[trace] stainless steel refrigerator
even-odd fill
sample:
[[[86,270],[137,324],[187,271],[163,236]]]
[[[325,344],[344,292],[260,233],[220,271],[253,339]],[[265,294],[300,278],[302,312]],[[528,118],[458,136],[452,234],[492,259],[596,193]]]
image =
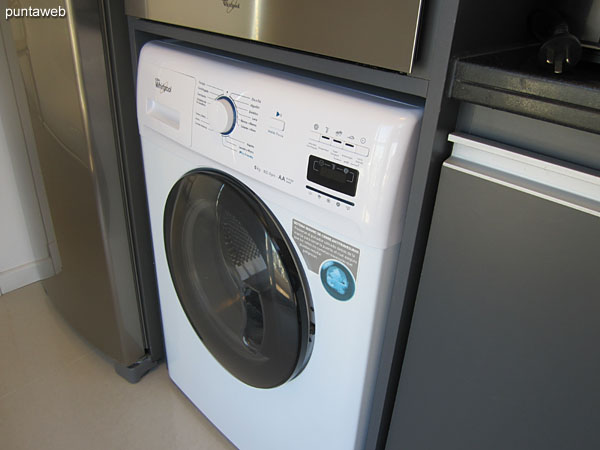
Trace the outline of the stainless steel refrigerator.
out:
[[[129,60],[126,23],[121,1],[96,0],[31,0],[0,0],[1,8],[18,8],[22,16],[29,14],[36,8],[64,8],[63,17],[15,17],[3,25],[6,45],[18,61],[18,67],[27,96],[30,114],[62,267],[57,275],[44,281],[43,285],[52,302],[63,317],[81,336],[112,360],[118,373],[134,383],[162,359],[164,351],[153,268],[140,155],[137,141],[129,139],[125,129],[136,128],[133,97],[133,80]]]

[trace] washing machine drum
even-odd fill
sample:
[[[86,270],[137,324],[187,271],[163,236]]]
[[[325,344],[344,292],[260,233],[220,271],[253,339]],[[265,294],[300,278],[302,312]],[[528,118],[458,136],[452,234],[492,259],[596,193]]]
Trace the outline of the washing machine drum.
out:
[[[266,206],[249,188],[227,174],[212,170],[198,170],[188,174],[178,181],[169,194],[165,210],[164,225],[166,250],[170,271],[181,305],[198,336],[217,361],[234,376],[248,385],[261,388],[272,388],[282,384],[299,374],[309,359],[314,337],[313,309],[308,287],[297,256],[284,230]]]

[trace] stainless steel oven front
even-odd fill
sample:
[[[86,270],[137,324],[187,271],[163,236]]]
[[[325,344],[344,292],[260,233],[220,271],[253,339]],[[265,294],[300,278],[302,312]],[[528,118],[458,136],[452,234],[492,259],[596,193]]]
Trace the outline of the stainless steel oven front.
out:
[[[125,0],[125,6],[127,15],[251,40],[401,72],[410,73],[415,54],[416,42],[422,0],[369,0],[312,0],[292,1],[270,0],[172,0],[168,2],[161,0]]]

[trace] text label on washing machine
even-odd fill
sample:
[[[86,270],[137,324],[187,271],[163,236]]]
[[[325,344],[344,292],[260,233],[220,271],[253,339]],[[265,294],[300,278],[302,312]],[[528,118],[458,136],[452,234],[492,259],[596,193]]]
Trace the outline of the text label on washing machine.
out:
[[[161,94],[166,92],[170,93],[172,90],[172,86],[169,86],[168,82],[162,82],[160,78],[156,77],[155,80],[155,87],[158,88]]]
[[[339,261],[345,265],[352,274],[355,280],[357,278],[360,255],[360,249],[355,247],[307,225],[297,220],[293,220],[292,237],[299,249],[307,265],[308,269],[317,274],[319,274],[322,264],[329,260]]]

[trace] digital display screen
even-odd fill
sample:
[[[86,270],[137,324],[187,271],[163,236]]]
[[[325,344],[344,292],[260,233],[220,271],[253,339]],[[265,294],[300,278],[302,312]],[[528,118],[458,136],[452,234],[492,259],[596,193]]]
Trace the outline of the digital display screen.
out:
[[[354,197],[356,193],[359,172],[355,169],[345,166],[341,164],[310,155],[307,171],[307,179],[320,185],[344,194]]]
[[[339,183],[346,183],[346,174],[326,166],[322,166],[320,169],[320,175],[333,181]]]

